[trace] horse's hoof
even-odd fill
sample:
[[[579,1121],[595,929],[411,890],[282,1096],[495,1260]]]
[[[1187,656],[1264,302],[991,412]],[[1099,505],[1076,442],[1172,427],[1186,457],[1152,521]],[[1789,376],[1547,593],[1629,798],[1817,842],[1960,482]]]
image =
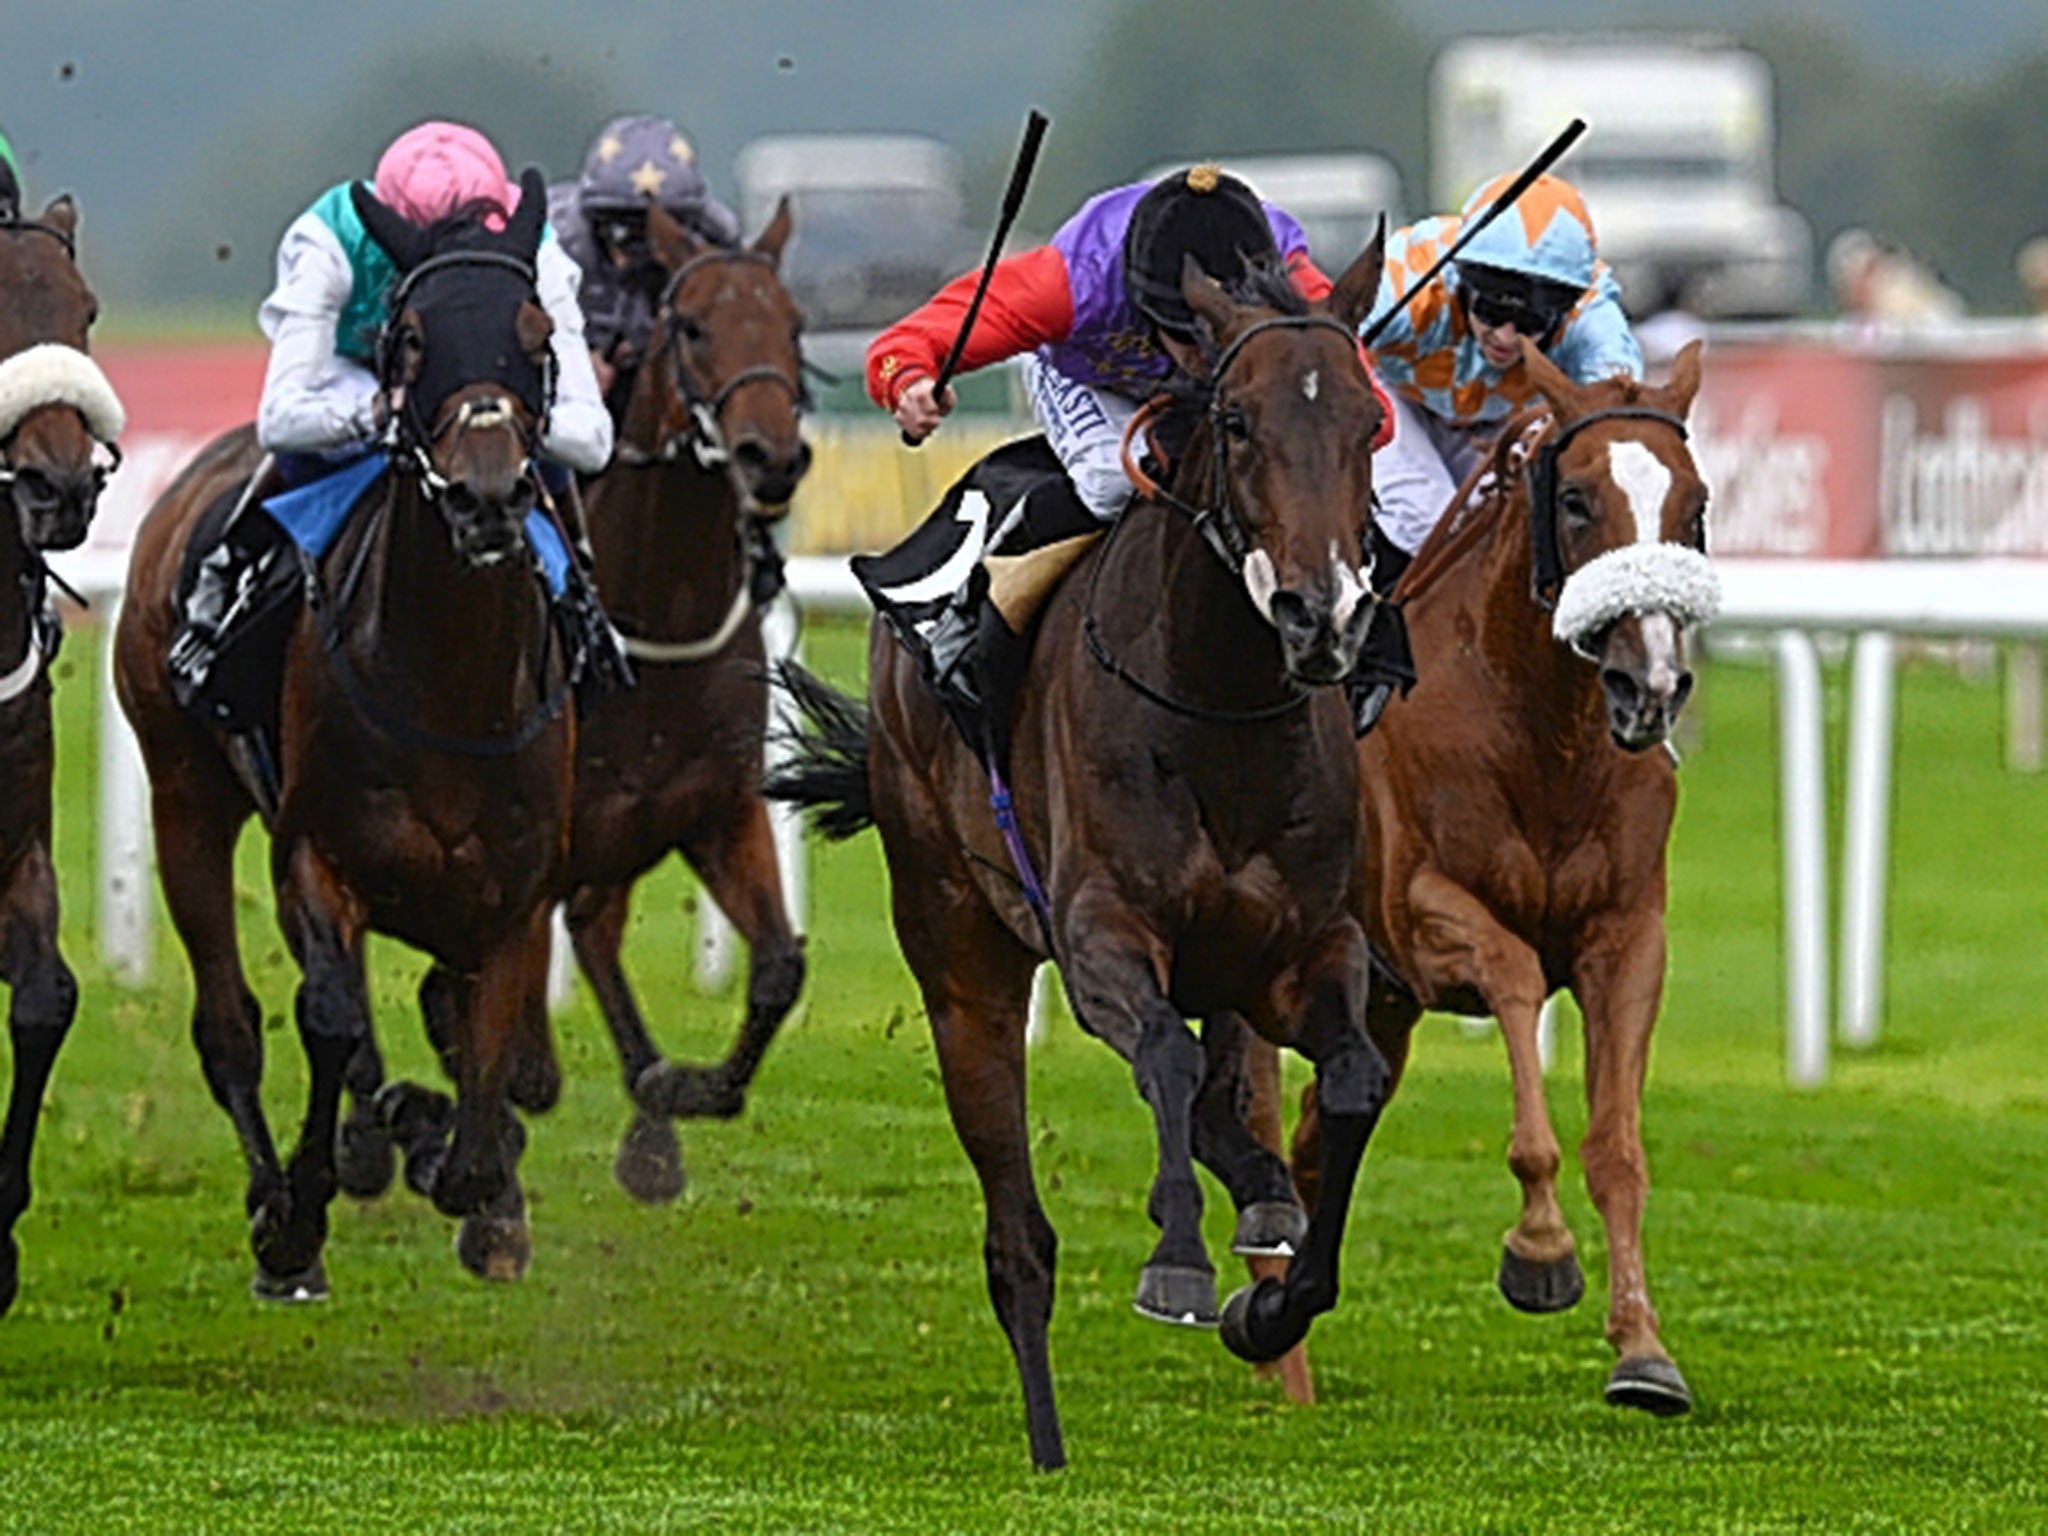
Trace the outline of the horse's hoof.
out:
[[[1143,1316],[1180,1326],[1213,1327],[1219,1323],[1214,1270],[1177,1265],[1150,1263],[1143,1268],[1133,1307]]]
[[[1692,1408],[1691,1394],[1674,1362],[1661,1355],[1639,1355],[1622,1359],[1615,1367],[1605,1388],[1606,1401],[1612,1406],[1637,1408],[1661,1417],[1674,1417],[1687,1414]]]
[[[1247,1206],[1239,1213],[1230,1251],[1239,1257],[1269,1257],[1292,1258],[1305,1238],[1308,1227],[1308,1216],[1299,1204],[1289,1201],[1260,1201]]]
[[[1268,1276],[1235,1291],[1223,1308],[1219,1329],[1222,1340],[1228,1349],[1239,1358],[1257,1366],[1279,1359],[1291,1345],[1273,1349],[1262,1346],[1253,1337],[1251,1323],[1255,1305],[1262,1294],[1269,1294],[1273,1299],[1265,1304],[1268,1309],[1278,1305],[1284,1288],[1281,1281]]]
[[[745,1089],[732,1083],[721,1070],[692,1067],[661,1060],[642,1073],[634,1085],[633,1096],[639,1108],[646,1114],[674,1118],[734,1118],[745,1108]]]
[[[686,1185],[686,1174],[674,1125],[669,1119],[637,1114],[622,1139],[614,1163],[615,1180],[633,1199],[649,1204],[664,1204],[678,1199]]]
[[[308,1266],[290,1274],[276,1274],[259,1264],[251,1286],[252,1295],[262,1301],[292,1304],[328,1301],[330,1293],[323,1262],[317,1258]]]
[[[387,1191],[396,1174],[396,1157],[390,1133],[370,1107],[364,1103],[340,1124],[337,1133],[335,1165],[339,1188],[352,1197],[365,1200],[377,1198]]]
[[[1548,1261],[1526,1259],[1504,1246],[1498,1281],[1500,1292],[1512,1306],[1525,1313],[1542,1314],[1564,1311],[1576,1305],[1583,1295],[1586,1284],[1575,1253],[1568,1252],[1559,1259]]]
[[[516,1216],[480,1213],[464,1218],[456,1235],[456,1253],[464,1267],[481,1279],[494,1282],[512,1282],[523,1278],[531,1262],[532,1250],[531,1232],[521,1200]]]

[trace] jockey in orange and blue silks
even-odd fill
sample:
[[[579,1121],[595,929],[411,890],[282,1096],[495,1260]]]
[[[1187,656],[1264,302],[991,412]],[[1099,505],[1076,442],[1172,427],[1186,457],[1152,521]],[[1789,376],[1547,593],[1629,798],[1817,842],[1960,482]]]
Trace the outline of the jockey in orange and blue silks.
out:
[[[1558,176],[1541,176],[1428,285],[1414,286],[1469,219],[1503,193],[1511,177],[1503,175],[1476,190],[1460,215],[1434,217],[1398,231],[1389,240],[1376,314],[1399,308],[1370,348],[1372,363],[1394,401],[1394,438],[1374,456],[1374,477],[1381,529],[1399,551],[1412,554],[1449,505],[1459,485],[1508,416],[1539,397],[1521,358],[1520,339],[1528,336],[1574,382],[1589,383],[1618,374],[1640,379],[1644,362],[1621,305],[1618,285],[1598,254],[1592,222],[1578,191]]]

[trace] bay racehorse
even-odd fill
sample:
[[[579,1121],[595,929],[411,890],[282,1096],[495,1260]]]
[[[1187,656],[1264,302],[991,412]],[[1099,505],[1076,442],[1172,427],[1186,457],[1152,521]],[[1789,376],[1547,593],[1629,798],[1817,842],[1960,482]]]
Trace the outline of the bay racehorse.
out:
[[[983,1185],[987,1284],[1021,1376],[1031,1455],[1041,1469],[1065,1463],[1047,1350],[1056,1244],[1031,1174],[1023,1038],[1032,973],[1042,959],[1056,958],[1078,1020],[1130,1060],[1157,1127],[1158,1170],[1148,1207],[1162,1234],[1139,1279],[1138,1310],[1169,1321],[1216,1323],[1215,1275],[1200,1234],[1201,1193],[1190,1160],[1208,1137],[1199,1100],[1209,1071],[1185,1019],[1230,1009],[1314,1061],[1325,1107],[1326,1186],[1305,1237],[1277,1157],[1261,1153],[1238,1121],[1238,1147],[1206,1148],[1240,1206],[1240,1247],[1301,1243],[1287,1279],[1235,1295],[1221,1317],[1226,1343],[1249,1359],[1278,1357],[1333,1303],[1350,1184],[1385,1097],[1388,1068],[1363,1031],[1369,954],[1347,901],[1360,808],[1351,718],[1340,688],[1378,611],[1358,568],[1371,487],[1370,444],[1382,415],[1354,338],[1381,271],[1378,240],[1311,309],[1270,269],[1232,296],[1189,263],[1183,293],[1204,326],[1212,365],[1191,439],[1163,491],[1140,471],[1141,494],[1110,533],[1080,558],[1044,613],[1016,710],[1011,786],[1025,859],[1013,862],[989,807],[991,781],[924,684],[907,650],[878,622],[871,634],[868,715],[844,699],[827,721],[838,756],[819,748],[771,790],[825,810],[841,831],[872,815],[890,864],[896,933],[929,1012],[953,1124]]]
[[[77,1005],[76,980],[58,950],[58,895],[51,848],[54,751],[49,666],[57,640],[44,553],[74,548],[84,540],[107,469],[96,458],[99,443],[111,444],[124,425],[119,399],[85,351],[98,303],[75,263],[76,210],[69,197],[58,197],[35,218],[0,216],[0,488],[6,495],[0,514],[0,977],[11,990],[9,1017],[13,1070],[0,1147],[0,1316],[17,1295],[19,1255],[12,1229],[30,1202],[32,1149],[40,1105]]]
[[[1506,1234],[1498,1287],[1517,1309],[1549,1313],[1577,1303],[1584,1283],[1555,1189],[1561,1151],[1547,1116],[1537,1041],[1539,1011],[1550,993],[1569,986],[1584,1016],[1588,1123],[1580,1158],[1607,1233],[1610,1292],[1606,1336],[1620,1356],[1605,1390],[1609,1402],[1672,1415],[1690,1408],[1690,1391],[1662,1343],[1645,1276],[1641,1227],[1648,1182],[1639,1109],[1665,970],[1666,849],[1676,802],[1674,759],[1663,747],[1691,689],[1683,630],[1715,612],[1719,583],[1704,553],[1707,492],[1687,445],[1686,417],[1700,380],[1699,344],[1686,348],[1662,388],[1624,380],[1577,386],[1525,341],[1525,363],[1546,404],[1512,422],[1398,584],[1422,680],[1359,746],[1366,826],[1355,906],[1378,959],[1369,1027],[1399,1076],[1413,1026],[1425,1008],[1496,1016],[1507,1049],[1515,1103],[1509,1163],[1523,1189],[1520,1219]],[[1297,1173],[1311,1198],[1322,1153],[1313,1086],[1294,1146]],[[1278,1145],[1277,1063],[1268,1055],[1258,1068],[1260,1134]]]
[[[217,440],[183,471],[142,523],[116,640],[116,685],[147,759],[163,889],[195,980],[194,1034],[209,1085],[242,1142],[258,1295],[289,1300],[326,1293],[322,1252],[334,1188],[337,1107],[345,1069],[369,1034],[363,948],[368,931],[391,934],[433,956],[440,979],[428,1026],[460,1093],[451,1118],[439,1095],[415,1088],[385,1096],[386,1118],[411,1159],[407,1178],[464,1224],[457,1251],[476,1273],[502,1277],[522,1271],[530,1248],[515,1167],[522,1134],[507,1101],[545,1109],[559,1088],[544,1010],[548,901],[565,843],[573,740],[569,669],[528,533],[539,493],[533,456],[544,409],[548,320],[533,283],[546,199],[539,172],[525,172],[520,206],[500,232],[464,215],[422,229],[354,187],[357,212],[400,272],[378,358],[391,462],[323,557],[307,560],[307,603],[291,634],[284,666],[278,755],[281,792],[269,832],[279,922],[302,973],[295,1014],[311,1077],[299,1145],[281,1168],[259,1097],[263,1014],[243,975],[236,932],[232,856],[239,829],[258,808],[214,730],[173,702],[166,666],[183,555],[201,513],[253,473],[260,455],[248,427]]]
[[[793,222],[785,202],[750,247],[734,250],[700,242],[658,206],[648,210],[649,245],[667,275],[658,303],[654,341],[632,381],[613,463],[583,491],[599,590],[635,664],[635,686],[602,699],[579,720],[570,846],[561,878],[571,939],[615,1041],[636,1111],[614,1166],[620,1184],[642,1201],[673,1200],[683,1188],[683,1165],[671,1116],[737,1115],[754,1072],[802,986],[804,953],[790,926],[761,785],[769,693],[760,614],[781,566],[770,535],[811,460],[802,436],[801,320],[777,273]],[[748,1011],[740,1038],[725,1061],[709,1070],[668,1062],[654,1045],[620,961],[633,885],[672,852],[680,852],[751,946]],[[344,1125],[343,1185],[358,1195],[378,1194],[390,1178],[390,1159],[375,1157],[374,1095],[381,1087],[381,1064],[367,1051],[348,1072],[357,1108]]]
[[[576,956],[605,1014],[637,1112],[615,1166],[620,1182],[639,1199],[673,1198],[683,1181],[672,1116],[737,1115],[756,1069],[803,985],[803,949],[789,922],[761,782],[769,703],[760,604],[773,594],[779,561],[769,537],[812,457],[800,431],[805,391],[799,315],[777,272],[793,223],[786,200],[751,246],[732,250],[700,242],[657,207],[649,211],[649,242],[666,275],[652,345],[633,383],[613,464],[586,491],[598,586],[636,664],[636,687],[602,702],[581,723],[565,908]],[[726,1059],[707,1069],[666,1061],[652,1041],[620,959],[633,885],[672,852],[679,852],[750,946],[745,1024]]]

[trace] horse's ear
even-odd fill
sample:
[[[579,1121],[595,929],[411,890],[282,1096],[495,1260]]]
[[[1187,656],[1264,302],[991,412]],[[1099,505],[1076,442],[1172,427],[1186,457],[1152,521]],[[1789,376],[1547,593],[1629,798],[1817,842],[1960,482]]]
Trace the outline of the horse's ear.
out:
[[[74,238],[77,225],[77,209],[69,194],[60,194],[47,204],[41,216],[41,221],[59,230],[68,238]]]
[[[1662,391],[1667,409],[1682,419],[1688,415],[1701,380],[1701,354],[1704,344],[1702,340],[1696,339],[1684,346],[1673,361],[1669,378]]]
[[[1542,351],[1533,339],[1524,336],[1520,340],[1524,364],[1532,381],[1561,419],[1574,418],[1585,413],[1580,387],[1572,382]]]
[[[768,224],[752,243],[752,250],[767,257],[778,266],[784,248],[793,229],[793,214],[788,194],[784,194],[778,201],[775,211]]]
[[[381,202],[367,184],[358,181],[350,184],[351,201],[367,232],[388,255],[401,272],[409,271],[428,255],[426,231]]]
[[[1205,271],[1193,254],[1184,255],[1181,286],[1183,298],[1197,317],[1208,325],[1213,338],[1220,341],[1225,330],[1235,316],[1237,306],[1223,287]]]
[[[546,182],[539,167],[529,166],[521,174],[519,182],[521,194],[518,206],[506,223],[505,237],[514,252],[531,259],[538,251],[547,211]]]
[[[651,247],[662,266],[672,272],[703,251],[703,243],[660,205],[656,204],[648,208],[646,227]]]
[[[1349,329],[1356,332],[1370,314],[1382,281],[1386,232],[1386,217],[1383,211],[1379,216],[1373,239],[1339,278],[1327,300],[1329,311]]]
[[[517,339],[523,351],[528,357],[539,361],[548,345],[554,328],[553,320],[542,305],[528,299],[520,305],[515,322]]]

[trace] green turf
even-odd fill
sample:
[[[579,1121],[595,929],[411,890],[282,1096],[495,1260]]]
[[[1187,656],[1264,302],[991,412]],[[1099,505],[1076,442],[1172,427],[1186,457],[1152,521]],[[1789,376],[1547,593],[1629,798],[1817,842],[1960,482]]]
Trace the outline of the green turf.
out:
[[[187,1041],[188,981],[166,934],[155,986],[123,992],[97,966],[90,932],[92,645],[78,634],[63,656],[60,858],[83,1007],[49,1095],[17,1306],[0,1331],[0,1527],[29,1530],[758,1530],[2023,1531],[2048,1523],[2048,1314],[2041,1164],[2048,1133],[2048,949],[2040,939],[2045,784],[1999,768],[1999,690],[1929,666],[1904,674],[1885,1039],[1814,1094],[1784,1088],[1771,699],[1766,673],[1723,663],[1706,675],[1673,862],[1672,971],[1644,1115],[1654,1179],[1648,1229],[1651,1288],[1700,1406],[1688,1421],[1657,1421],[1604,1407],[1604,1243],[1569,1154],[1564,1195],[1593,1288],[1576,1312],[1538,1320],[1510,1312],[1491,1283],[1517,1194],[1503,1163],[1509,1106],[1498,1040],[1432,1020],[1361,1179],[1341,1305],[1312,1336],[1323,1403],[1292,1409],[1206,1335],[1142,1322],[1129,1301],[1153,1232],[1144,1215],[1152,1135],[1123,1065],[1062,1017],[1032,1063],[1038,1170],[1062,1245],[1054,1362],[1073,1467],[1056,1478],[1029,1473],[1014,1376],[980,1274],[980,1198],[944,1117],[930,1042],[886,924],[880,853],[871,837],[817,858],[810,986],[739,1122],[685,1127],[692,1185],[674,1208],[636,1208],[608,1175],[625,1107],[601,1024],[582,995],[560,1028],[568,1088],[526,1158],[538,1253],[523,1284],[486,1288],[457,1267],[448,1223],[411,1195],[336,1207],[328,1305],[286,1310],[252,1302],[238,1156]],[[628,955],[663,1040],[698,1057],[724,1050],[738,998],[700,998],[688,984],[688,880],[670,873],[646,888]],[[269,1103],[288,1127],[304,1088],[283,960],[253,837],[242,862],[251,973],[271,1015]],[[396,1067],[428,1073],[410,993],[420,961],[382,945],[375,992]],[[1584,1128],[1578,1050],[1567,1034],[1551,1106],[1568,1149]],[[854,634],[822,629],[813,650],[842,678],[859,663]],[[1229,1218],[1212,1186],[1210,1224],[1221,1257]]]

